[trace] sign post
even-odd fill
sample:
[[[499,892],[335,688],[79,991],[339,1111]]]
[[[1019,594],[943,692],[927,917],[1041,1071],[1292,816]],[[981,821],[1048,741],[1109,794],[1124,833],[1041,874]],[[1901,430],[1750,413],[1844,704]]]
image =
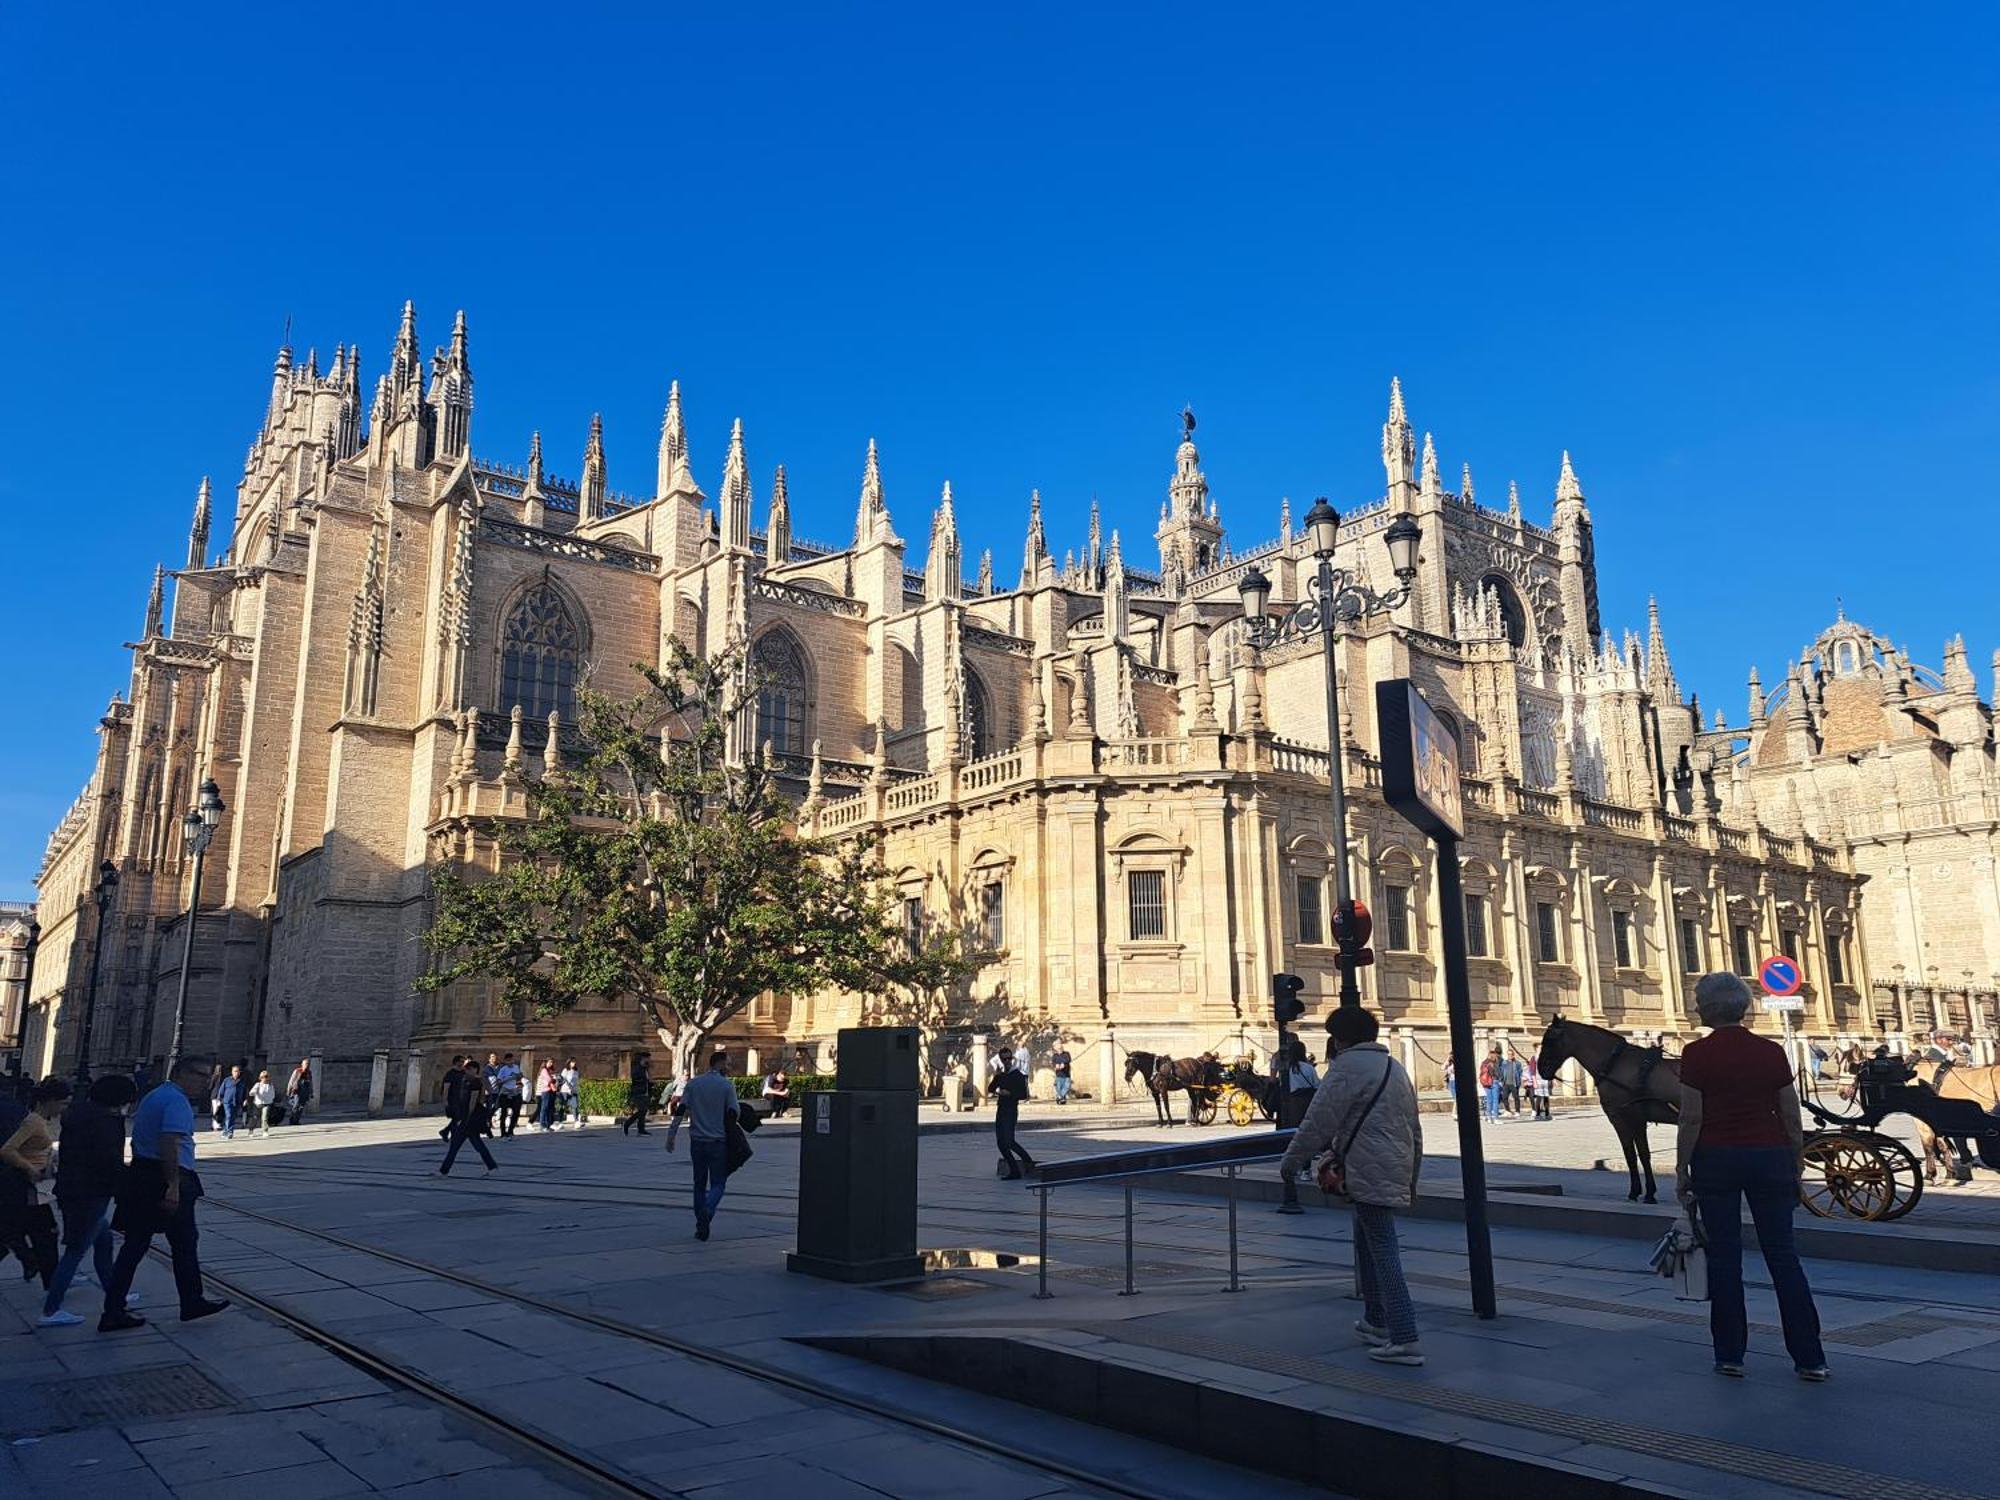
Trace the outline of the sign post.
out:
[[[1766,995],[1762,1007],[1767,1013],[1774,1012],[1780,1015],[1787,1059],[1795,1071],[1801,1066],[1792,1031],[1792,1014],[1804,1011],[1804,1001],[1797,995],[1804,981],[1801,968],[1796,959],[1783,955],[1771,955],[1760,963],[1758,976]]]
[[[1497,1316],[1478,1099],[1477,1066],[1468,981],[1464,904],[1457,851],[1464,827],[1458,742],[1408,678],[1376,683],[1376,703],[1385,801],[1434,842],[1437,853],[1444,982],[1455,1076],[1454,1107],[1457,1119],[1470,1286],[1475,1314],[1485,1320]]]

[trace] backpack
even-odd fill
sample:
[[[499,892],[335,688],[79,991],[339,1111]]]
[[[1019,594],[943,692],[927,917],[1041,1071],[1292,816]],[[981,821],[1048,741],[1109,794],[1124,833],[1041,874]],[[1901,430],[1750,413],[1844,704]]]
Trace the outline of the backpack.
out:
[[[1496,1080],[1494,1064],[1490,1058],[1481,1062],[1478,1076],[1480,1085],[1485,1088],[1494,1084]]]

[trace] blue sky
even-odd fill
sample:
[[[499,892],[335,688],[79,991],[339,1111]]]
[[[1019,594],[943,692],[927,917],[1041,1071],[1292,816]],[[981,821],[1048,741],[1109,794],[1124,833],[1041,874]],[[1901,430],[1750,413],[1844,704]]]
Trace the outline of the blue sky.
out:
[[[1835,599],[1930,663],[1963,630],[1985,693],[1994,646],[2000,323],[1995,20],[1976,9],[1683,7],[1643,22],[1626,7],[931,7],[352,6],[313,8],[10,6],[0,16],[7,233],[0,235],[1,497],[13,517],[0,603],[14,651],[16,722],[0,740],[0,896],[26,894],[47,832],[87,775],[95,716],[126,674],[153,563],[178,560],[199,476],[228,504],[287,316],[298,348],[359,339],[371,383],[408,296],[429,344],[466,308],[477,384],[474,450],[517,463],[538,426],[557,472],[576,473],[591,411],[604,412],[612,487],[646,488],[668,378],[683,382],[698,478],[715,491],[730,419],[744,418],[760,502],[783,461],[801,535],[846,536],[867,438],[880,439],[892,514],[918,556],[939,486],[952,480],[971,557],[990,544],[1003,579],[1017,568],[1029,488],[1041,487],[1057,549],[1079,542],[1092,493],[1145,561],[1184,402],[1194,404],[1209,481],[1238,544],[1275,534],[1279,496],[1354,504],[1380,493],[1379,425],[1392,372],[1453,478],[1466,460],[1490,503],[1516,478],[1531,518],[1546,518],[1562,448],[1572,450],[1596,519],[1606,623],[1638,626],[1657,592],[1682,681],[1738,718],[1752,661],[1771,677],[1832,615]]]

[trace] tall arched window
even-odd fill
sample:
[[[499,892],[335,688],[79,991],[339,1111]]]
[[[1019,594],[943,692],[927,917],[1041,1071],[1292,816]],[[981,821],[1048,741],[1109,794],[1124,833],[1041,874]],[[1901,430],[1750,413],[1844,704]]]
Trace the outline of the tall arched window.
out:
[[[966,742],[966,752],[970,758],[977,759],[992,753],[991,718],[989,699],[983,683],[977,674],[968,670],[966,674],[963,736]]]
[[[1518,595],[1510,580],[1498,573],[1490,573],[1481,578],[1479,587],[1482,593],[1491,589],[1497,596],[1503,628],[1509,641],[1514,647],[1519,648],[1527,639],[1527,621]]]
[[[576,682],[583,649],[582,633],[561,593],[546,581],[526,591],[508,617],[503,634],[501,711],[508,712],[518,703],[528,719],[546,719],[551,711],[566,721],[574,718]]]
[[[769,632],[754,645],[751,667],[757,684],[757,740],[759,747],[768,744],[780,755],[803,756],[806,750],[808,693],[805,658],[793,635],[782,629]]]

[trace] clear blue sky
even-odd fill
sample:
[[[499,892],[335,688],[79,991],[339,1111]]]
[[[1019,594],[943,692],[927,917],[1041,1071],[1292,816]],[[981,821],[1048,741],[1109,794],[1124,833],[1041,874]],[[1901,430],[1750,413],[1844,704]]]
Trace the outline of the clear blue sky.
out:
[[[715,492],[730,418],[744,417],[760,503],[784,461],[801,535],[846,536],[867,437],[881,439],[891,512],[918,558],[939,484],[952,480],[972,557],[992,545],[1003,580],[1017,570],[1028,489],[1041,487],[1057,549],[1079,542],[1093,491],[1145,561],[1184,401],[1197,409],[1206,472],[1239,544],[1274,535],[1280,494],[1354,504],[1380,493],[1379,431],[1388,376],[1398,372],[1453,481],[1465,460],[1491,503],[1517,478],[1531,517],[1546,518],[1561,449],[1572,449],[1596,518],[1606,623],[1639,626],[1656,591],[1683,682],[1740,717],[1749,664],[1772,676],[1832,615],[1834,598],[1929,662],[1962,629],[1985,693],[1994,646],[2000,342],[1995,18],[1976,7],[1686,7],[1640,20],[1628,7],[959,7],[427,6],[7,7],[0,17],[6,233],[0,235],[0,496],[13,518],[3,564],[16,715],[0,742],[0,895],[25,895],[47,833],[88,772],[95,716],[126,675],[152,565],[179,560],[200,475],[228,507],[287,316],[298,348],[360,339],[371,384],[408,296],[427,346],[466,308],[476,377],[475,451],[518,463],[539,426],[557,472],[576,473],[591,411],[604,411],[613,488],[648,487],[667,379],[683,381],[698,478]]]

